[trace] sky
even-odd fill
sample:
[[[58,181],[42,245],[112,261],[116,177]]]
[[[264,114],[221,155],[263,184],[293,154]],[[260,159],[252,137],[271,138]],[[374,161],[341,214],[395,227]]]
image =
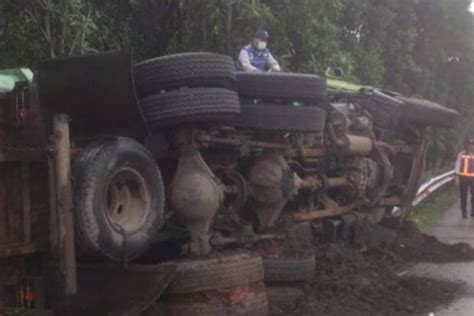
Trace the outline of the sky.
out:
[[[469,11],[472,13],[474,13],[474,0],[471,2],[471,5]]]

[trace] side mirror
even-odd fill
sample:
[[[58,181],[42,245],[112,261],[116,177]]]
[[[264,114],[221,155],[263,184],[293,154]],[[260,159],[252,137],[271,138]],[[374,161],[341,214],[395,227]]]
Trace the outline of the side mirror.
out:
[[[344,76],[344,72],[342,68],[336,67],[328,67],[325,73],[326,76],[330,78],[341,78]]]

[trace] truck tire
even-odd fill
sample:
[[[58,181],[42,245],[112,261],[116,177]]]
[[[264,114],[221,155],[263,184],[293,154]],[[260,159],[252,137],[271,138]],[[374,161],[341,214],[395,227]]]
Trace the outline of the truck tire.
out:
[[[164,312],[164,315],[177,316],[201,315],[212,316],[219,316],[223,315],[232,316],[259,316],[268,314],[268,301],[264,285],[262,283],[258,288],[254,289],[248,288],[236,288],[234,296],[231,289],[227,295],[231,299],[218,299],[214,298],[208,301],[202,302],[203,298],[197,299],[193,302],[192,300],[182,300],[177,299],[172,302],[162,302],[158,303],[158,307]],[[209,296],[216,296],[215,292]]]
[[[282,286],[280,285],[276,286],[272,285],[267,287],[267,295],[269,303],[273,306],[275,306],[284,311],[288,312],[294,310],[297,306],[298,302],[304,299],[305,295],[304,291],[298,288],[289,286]]]
[[[140,99],[140,104],[146,123],[150,129],[155,129],[160,127],[187,123],[206,122],[232,122],[237,118],[240,112],[240,104],[236,92],[221,88],[194,88],[190,89],[185,89],[158,94],[153,95]]]
[[[291,106],[285,106],[266,103],[248,104],[241,104],[241,115],[236,124],[242,127],[259,130],[309,133],[320,132],[324,130],[326,118],[326,112],[318,107],[302,106],[297,107]]]
[[[400,96],[396,96],[395,98],[401,101],[405,104],[401,111],[401,115],[406,118],[415,122],[427,125],[450,128],[456,125],[460,115],[454,110],[442,106],[436,103],[426,100],[411,98]]]
[[[262,257],[263,261],[265,273],[265,282],[286,282],[305,281],[309,281],[313,279],[315,273],[316,261],[315,256],[313,255],[307,258],[280,258]]]
[[[82,252],[122,262],[132,260],[145,252],[159,230],[162,216],[164,211],[164,187],[161,174],[153,158],[146,148],[136,141],[126,138],[116,138],[92,144],[85,148],[74,163],[74,199],[75,207],[74,214],[77,245]]]
[[[255,255],[245,254],[222,255],[212,258],[208,258],[193,260],[187,260],[167,262],[163,265],[177,265],[177,273],[166,293],[171,294],[178,294],[195,293],[203,291],[246,286],[252,283],[263,281],[264,277],[264,271],[261,257]]]
[[[235,65],[231,58],[227,56],[213,53],[200,52],[170,55],[149,59],[136,64],[134,68],[134,74],[137,93],[140,98],[146,96],[158,93],[163,90],[171,90],[183,87],[220,87],[231,88],[235,87]]]
[[[370,88],[363,91],[367,99],[366,106],[373,116],[375,125],[389,129],[393,129],[398,128],[398,123],[400,119],[406,120],[423,125],[445,127],[449,128],[454,126],[457,122],[459,118],[459,114],[453,110],[427,100],[405,97],[397,93],[389,91]]]
[[[308,104],[313,105],[319,101],[326,101],[326,79],[315,75],[291,73],[268,73],[246,72],[236,72],[239,97],[267,100],[271,101],[276,99],[296,101],[313,101]]]

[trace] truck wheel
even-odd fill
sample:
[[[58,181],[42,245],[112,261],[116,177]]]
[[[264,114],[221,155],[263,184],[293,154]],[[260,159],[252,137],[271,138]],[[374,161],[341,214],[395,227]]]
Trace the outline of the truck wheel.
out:
[[[415,122],[423,124],[449,128],[453,127],[459,119],[459,114],[454,110],[442,106],[436,103],[426,100],[411,98],[400,96],[395,96],[395,98],[403,102],[405,105],[401,111],[401,115],[406,118]]]
[[[153,95],[140,99],[140,104],[146,122],[149,128],[154,129],[161,127],[186,123],[205,122],[232,122],[237,118],[240,112],[240,104],[236,92],[221,88],[194,88],[190,89],[185,89],[158,94]]]
[[[257,282],[263,281],[264,275],[262,260],[259,256],[247,254],[235,254],[231,255],[221,255],[213,258],[209,258],[193,260],[184,260],[164,263],[164,265],[177,265],[177,273],[171,284],[167,290],[167,293],[179,294],[194,293],[203,291],[244,286]]]
[[[241,115],[236,124],[242,127],[259,130],[293,132],[304,132],[308,133],[321,132],[325,129],[326,112],[318,107],[302,106],[296,107],[270,104],[266,103],[248,104],[241,104]]]
[[[135,82],[138,96],[142,97],[158,93],[163,90],[171,90],[183,87],[218,87],[233,88],[235,85],[235,65],[231,58],[227,56],[213,53],[201,52],[169,55],[146,60],[135,65],[134,72]]]
[[[405,119],[417,123],[425,125],[431,125],[450,128],[456,124],[459,118],[459,114],[455,111],[430,101],[426,100],[405,97],[390,91],[374,89],[366,89],[364,92],[368,100],[366,106],[373,116],[375,122],[378,126],[388,128],[398,123],[398,119]]]
[[[304,299],[305,295],[304,291],[298,288],[289,286],[267,286],[267,292],[268,300],[271,305],[275,306],[284,311],[289,312],[293,310],[297,307],[298,302]]]
[[[283,282],[306,281],[312,280],[315,274],[316,260],[314,255],[306,258],[280,258],[262,257],[263,261],[265,273],[265,282]]]
[[[78,247],[84,252],[108,258],[117,261],[129,261],[139,256],[145,252],[159,230],[164,207],[164,189],[161,174],[153,158],[146,148],[134,140],[126,138],[117,138],[102,142],[94,143],[86,147],[77,159],[74,165],[74,177],[75,227]]]
[[[210,293],[201,297],[183,299],[177,298],[172,301],[161,302],[157,305],[164,313],[164,315],[177,316],[202,315],[211,316],[219,316],[223,315],[234,316],[259,316],[268,314],[268,302],[264,284],[260,284],[252,288],[237,288],[229,290],[223,293]]]
[[[314,102],[326,100],[326,79],[315,75],[291,73],[264,73],[242,72],[237,72],[236,75],[238,88],[238,92],[240,97],[268,100],[270,101],[277,99],[296,101],[312,101],[311,106]]]

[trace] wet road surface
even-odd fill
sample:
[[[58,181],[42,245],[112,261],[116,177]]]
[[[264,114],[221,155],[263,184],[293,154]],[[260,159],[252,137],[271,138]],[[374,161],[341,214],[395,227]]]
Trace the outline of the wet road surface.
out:
[[[464,262],[460,263],[421,263],[417,264],[410,269],[410,274],[453,281],[466,282],[466,287],[455,301],[449,306],[433,311],[435,316],[470,316],[474,315],[474,262]],[[441,241],[450,244],[461,242],[467,243],[474,247],[474,218],[462,219],[458,202],[452,208],[446,211],[436,225],[432,227],[430,234],[436,237]]]

